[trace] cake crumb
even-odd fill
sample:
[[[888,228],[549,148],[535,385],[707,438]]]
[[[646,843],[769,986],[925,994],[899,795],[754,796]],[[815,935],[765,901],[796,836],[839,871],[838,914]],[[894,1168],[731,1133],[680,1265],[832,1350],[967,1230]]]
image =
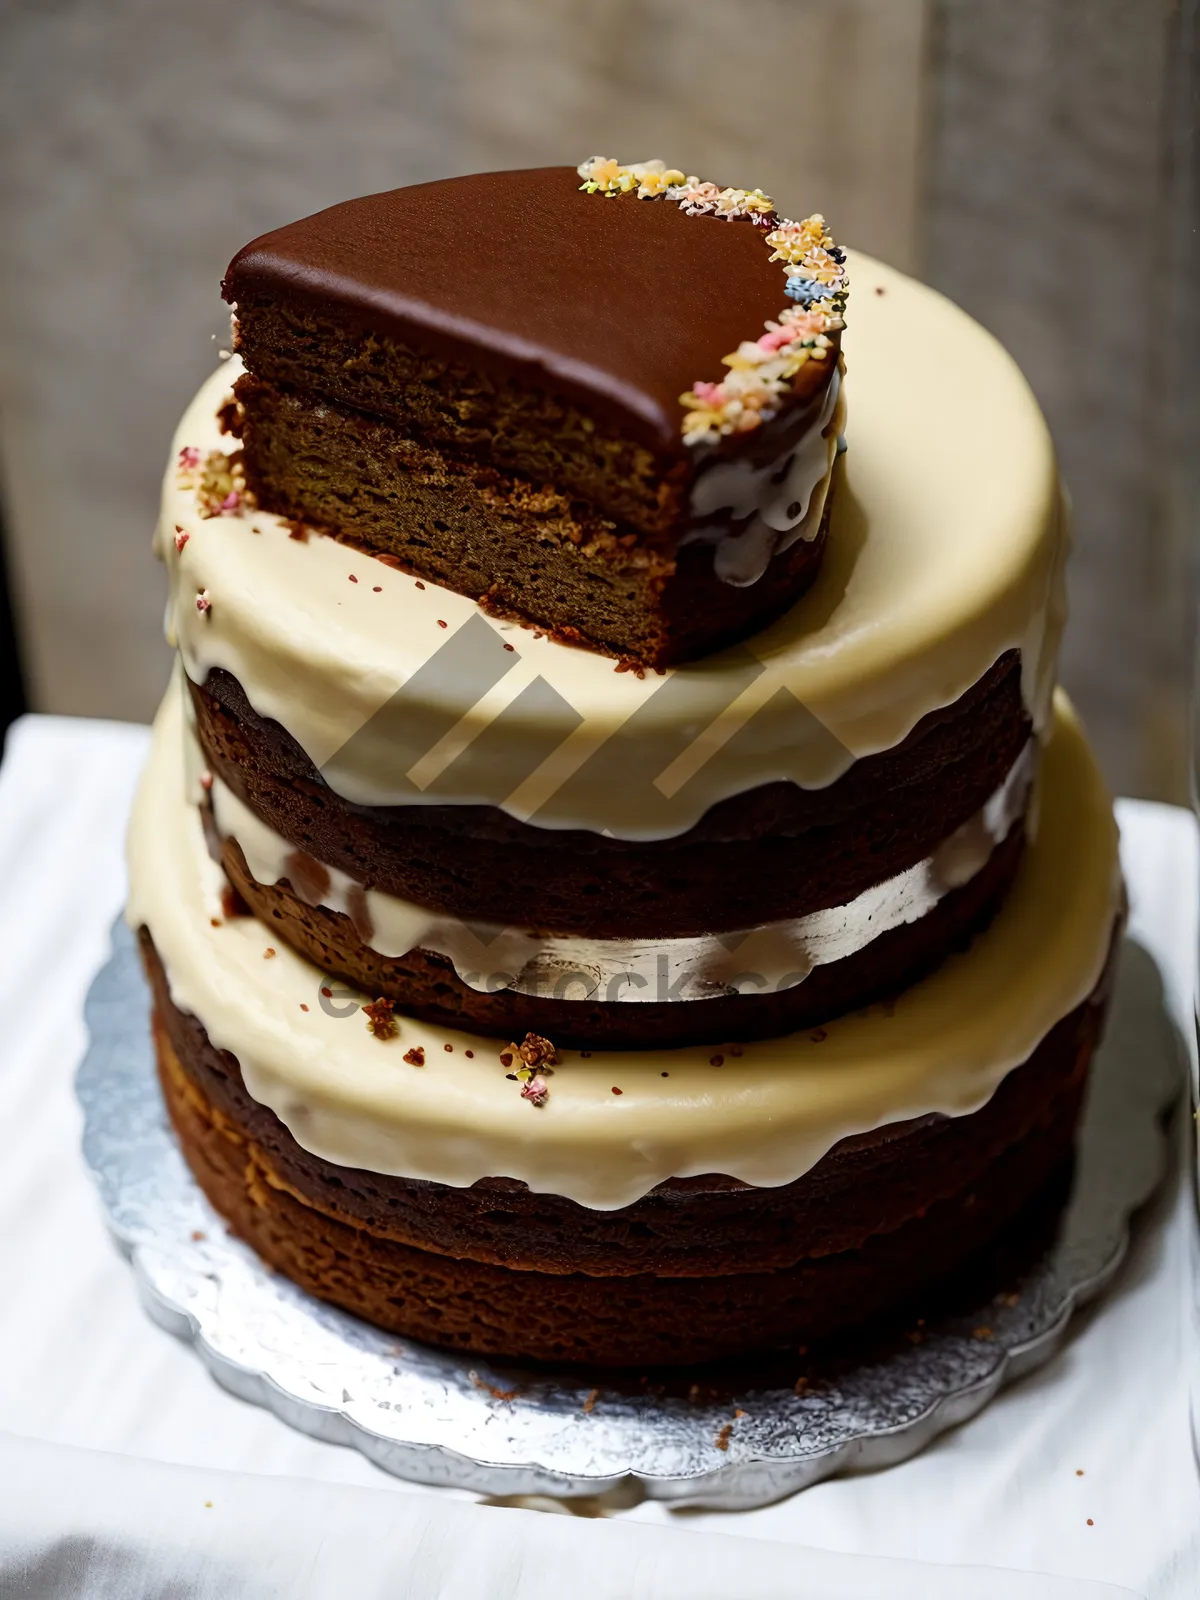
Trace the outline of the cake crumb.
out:
[[[594,1409],[600,1392],[598,1388],[593,1388],[589,1392],[581,1407],[584,1414],[591,1414]]]
[[[529,1031],[521,1044],[511,1047],[527,1066],[558,1065],[558,1058],[555,1046],[549,1039]]]
[[[470,1380],[475,1387],[488,1393],[495,1399],[503,1401],[511,1401],[518,1397],[520,1392],[519,1388],[503,1389],[482,1379],[475,1370],[470,1370],[469,1375]]]
[[[368,1030],[379,1040],[388,1040],[396,1036],[400,1029],[394,1015],[394,1003],[385,997],[378,997],[373,1003],[364,1005],[362,1009],[367,1019]]]
[[[1094,1526],[1094,1521],[1091,1517],[1087,1519],[1087,1524],[1089,1527]]]
[[[1016,1292],[1012,1292],[1003,1296],[1003,1301],[1006,1306],[1010,1307],[1014,1307],[1020,1303],[1021,1297],[1020,1293]]]
[[[726,1451],[728,1450],[730,1438],[733,1431],[733,1423],[727,1423],[722,1426],[717,1435],[715,1442],[716,1446],[719,1450]]]
[[[412,1046],[405,1054],[403,1058],[405,1062],[414,1066],[421,1067],[425,1066],[425,1053],[423,1048],[419,1046]]]
[[[215,916],[210,918],[210,923],[212,927],[216,928],[221,926],[221,919]]]
[[[993,1330],[987,1326],[981,1326],[973,1330],[973,1338],[984,1341],[990,1340],[994,1337]]]
[[[310,527],[301,520],[288,520],[283,524],[288,530],[289,538],[298,542],[307,542],[310,534]]]
[[[196,1242],[201,1242],[206,1240],[207,1234],[202,1230],[197,1229],[191,1231],[191,1239]]]
[[[883,296],[885,293],[885,287],[881,285],[877,285],[874,292],[878,296]]]
[[[424,590],[426,585],[421,581],[417,580],[415,585],[417,589]]]
[[[793,1388],[794,1394],[798,1396],[804,1393],[809,1384],[809,1380],[807,1376],[801,1375],[795,1381]]]

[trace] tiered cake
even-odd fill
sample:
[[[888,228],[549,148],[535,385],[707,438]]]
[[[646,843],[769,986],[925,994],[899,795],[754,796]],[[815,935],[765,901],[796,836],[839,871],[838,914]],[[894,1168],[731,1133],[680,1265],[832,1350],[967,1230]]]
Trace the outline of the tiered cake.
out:
[[[1007,356],[960,311],[908,278],[835,246],[820,218],[781,219],[767,196],[597,159],[580,168],[476,176],[353,201],[255,241],[229,267],[238,356],[206,384],[182,421],[165,487],[159,549],[170,571],[169,633],[180,654],[131,826],[131,920],[144,939],[163,1088],[187,1158],[212,1202],[265,1259],[312,1291],[396,1332],[486,1353],[644,1367],[815,1342],[908,1307],[1034,1213],[1062,1178],[1101,1017],[1121,897],[1111,808],[1083,735],[1054,685],[1066,538],[1053,451],[1034,400]]]

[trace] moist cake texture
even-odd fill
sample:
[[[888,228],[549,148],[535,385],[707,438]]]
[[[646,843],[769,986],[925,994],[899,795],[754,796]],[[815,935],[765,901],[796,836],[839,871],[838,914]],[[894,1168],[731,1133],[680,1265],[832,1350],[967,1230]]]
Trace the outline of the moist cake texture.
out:
[[[817,217],[794,225],[756,191],[723,191],[720,210],[701,185],[651,163],[633,186],[604,193],[569,168],[476,175],[349,201],[252,242],[230,263],[223,292],[236,307],[236,346],[246,365],[230,424],[242,437],[247,484],[263,506],[386,553],[416,573],[574,641],[644,665],[686,659],[741,637],[783,611],[814,578],[824,538],[829,482],[839,429],[839,339],[846,293],[844,258]]]

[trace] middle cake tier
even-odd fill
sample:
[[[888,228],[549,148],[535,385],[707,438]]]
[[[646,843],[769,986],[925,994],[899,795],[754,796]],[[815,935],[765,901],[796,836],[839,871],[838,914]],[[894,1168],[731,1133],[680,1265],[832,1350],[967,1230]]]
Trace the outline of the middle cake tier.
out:
[[[241,496],[219,424],[237,363],[212,377],[183,421],[166,487],[160,547],[171,568],[171,634],[179,644],[212,838],[235,892],[280,937],[329,973],[429,1021],[519,1040],[529,1030],[571,1047],[665,1045],[765,1037],[816,1024],[911,984],[990,920],[1016,873],[1054,673],[1065,535],[1053,454],[1038,408],[1012,363],[985,333],[946,301],[886,268],[857,258],[867,304],[846,342],[854,431],[821,580],[794,612],[746,644],[663,674],[615,671],[611,662],[484,616],[470,600],[423,583],[339,542],[258,511]]]

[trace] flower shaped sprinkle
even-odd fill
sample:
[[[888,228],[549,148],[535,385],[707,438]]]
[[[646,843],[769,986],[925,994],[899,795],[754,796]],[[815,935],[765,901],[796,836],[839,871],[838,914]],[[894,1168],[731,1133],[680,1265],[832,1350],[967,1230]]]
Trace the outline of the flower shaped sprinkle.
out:
[[[235,514],[256,504],[247,488],[241,450],[228,454],[215,449],[203,456],[197,447],[186,447],[180,451],[177,459],[176,478],[180,487],[194,489],[201,514],[204,518]]]
[[[791,302],[756,340],[746,340],[722,361],[730,373],[720,381],[698,381],[681,397],[683,441],[690,445],[715,444],[723,437],[749,432],[774,416],[785,402],[798,373],[810,361],[828,361],[833,342],[831,336],[842,330],[848,287],[844,254],[829,235],[823,216],[817,213],[799,222],[777,217],[772,199],[759,189],[725,188],[669,168],[660,159],[624,166],[614,159],[596,155],[577,168],[584,192],[616,196],[633,193],[640,199],[662,199],[678,204],[687,216],[717,216],[729,221],[747,220],[757,227],[769,229],[764,240],[772,252],[769,260],[781,262],[785,277],[783,293]]]

